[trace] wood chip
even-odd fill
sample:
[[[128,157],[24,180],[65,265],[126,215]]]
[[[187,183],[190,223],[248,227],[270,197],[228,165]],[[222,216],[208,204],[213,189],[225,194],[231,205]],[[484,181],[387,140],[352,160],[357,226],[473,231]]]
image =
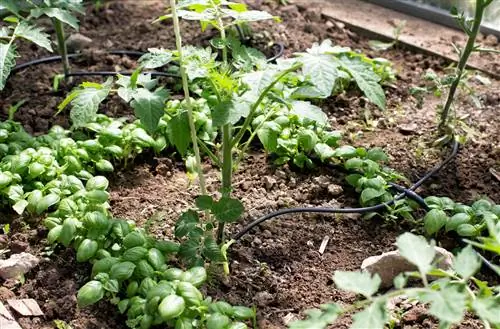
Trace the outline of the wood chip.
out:
[[[489,170],[492,175],[499,181],[500,181],[500,174],[499,172],[492,168],[489,169]]]
[[[0,328],[3,329],[22,329],[11,314],[6,308],[2,302],[0,302]]]
[[[330,236],[325,236],[323,239],[319,249],[319,252],[322,256],[328,244],[330,238],[328,237]]]
[[[44,315],[42,311],[37,303],[34,299],[10,299],[6,301],[9,305],[11,307],[22,316],[42,316]]]

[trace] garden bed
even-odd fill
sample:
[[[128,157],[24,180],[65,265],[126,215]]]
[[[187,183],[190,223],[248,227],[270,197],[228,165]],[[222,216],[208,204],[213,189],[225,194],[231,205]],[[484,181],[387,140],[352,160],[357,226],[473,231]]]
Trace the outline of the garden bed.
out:
[[[356,296],[333,288],[331,277],[334,270],[357,270],[364,258],[394,249],[395,237],[407,228],[378,219],[366,221],[357,215],[287,215],[269,222],[254,230],[231,248],[231,274],[229,279],[215,275],[208,286],[209,294],[235,304],[258,305],[259,328],[285,328],[284,319],[291,316],[300,317],[303,310],[330,301],[350,304]],[[347,29],[341,24],[325,20],[317,8],[305,9],[292,4],[284,7],[264,7],[284,21],[280,24],[264,23],[255,25],[256,44],[265,45],[270,41],[284,43],[286,55],[309,48],[313,42],[330,39],[336,44],[362,51],[373,57],[384,57],[391,61],[398,73],[398,80],[386,88],[387,110],[383,113],[360,97],[360,92],[352,91],[324,100],[321,105],[335,128],[345,132],[345,141],[358,146],[382,147],[390,157],[389,165],[413,181],[439,162],[446,152],[429,147],[436,124],[435,108],[442,101],[432,96],[425,96],[423,109],[417,108],[417,99],[409,94],[410,87],[423,85],[422,75],[429,67],[441,75],[450,62],[396,47],[380,53],[369,49],[368,40]],[[243,222],[228,229],[234,234],[253,219],[277,209],[296,206],[322,206],[349,207],[358,205],[357,194],[345,184],[344,173],[325,168],[303,172],[287,166],[277,168],[260,151],[249,154],[235,176],[235,194],[244,204],[246,210]],[[470,113],[468,121],[478,136],[462,147],[458,156],[418,192],[422,195],[448,196],[457,201],[469,203],[485,195],[496,203],[500,203],[500,183],[490,172],[491,168],[498,170],[500,165],[500,138],[498,131],[500,112],[500,81],[491,79],[491,85],[483,85],[476,79],[470,80],[484,108],[478,110],[465,95],[459,99],[460,113]],[[145,154],[132,165],[111,176],[111,210],[116,217],[132,219],[143,226],[150,217],[159,219],[149,223],[156,237],[170,237],[174,223],[179,214],[191,205],[194,198],[199,192],[186,176],[182,160]],[[27,297],[36,299],[46,315],[42,318],[18,320],[24,328],[54,328],[52,320],[64,320],[74,328],[125,328],[125,317],[117,314],[115,306],[104,302],[83,310],[77,309],[75,294],[88,275],[90,267],[77,264],[71,251],[58,250],[26,277],[25,285],[5,284],[16,297]],[[174,48],[173,30],[149,23],[163,12],[163,1],[147,1],[111,1],[102,10],[82,18],[81,33],[93,39],[94,48],[84,60],[76,62],[75,67],[87,70],[134,70],[134,59],[103,54],[102,49],[144,50],[160,45],[166,48]],[[1,95],[0,105],[5,112],[8,106],[22,99],[28,100],[15,117],[32,133],[43,133],[53,124],[67,125],[67,115],[53,116],[65,93],[52,93],[50,79],[60,68],[56,65],[46,65],[28,69],[12,77]],[[9,239],[11,250],[26,250],[40,256],[45,252],[45,231],[32,224],[27,227],[15,220]],[[417,307],[402,317],[401,328],[426,328],[436,324]],[[206,44],[212,32],[200,34],[197,28],[184,23],[185,42],[195,44]],[[112,116],[131,115],[131,110],[112,98],[102,107],[102,112]],[[45,55],[43,51],[25,47],[20,49],[22,56],[19,62]],[[211,193],[219,189],[216,171],[205,165]],[[467,318],[460,328],[482,328],[478,321]],[[323,254],[317,252],[324,237],[329,236],[329,242]],[[0,300],[6,299],[11,293],[3,291]],[[346,327],[350,319],[343,319],[342,326]],[[453,240],[447,247],[455,247]]]

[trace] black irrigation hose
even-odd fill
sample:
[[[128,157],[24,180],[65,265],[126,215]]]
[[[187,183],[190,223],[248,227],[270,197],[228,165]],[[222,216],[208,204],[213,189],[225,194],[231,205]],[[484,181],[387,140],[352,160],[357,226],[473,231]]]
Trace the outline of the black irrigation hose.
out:
[[[446,165],[458,154],[459,144],[455,139],[452,146],[452,151],[448,157],[441,163],[425,175],[410,187],[407,189],[396,184],[392,184],[390,185],[400,192],[393,200],[376,205],[367,207],[353,208],[312,207],[310,208],[305,207],[301,207],[284,209],[268,214],[259,218],[248,225],[241,231],[234,236],[233,240],[237,241],[255,227],[266,221],[279,216],[292,213],[361,213],[361,214],[383,210],[395,203],[395,201],[399,200],[405,197],[411,198],[421,204],[421,203],[425,204],[422,198],[415,193],[414,191],[432,176],[441,170]],[[428,209],[426,205],[424,209]]]
[[[54,56],[45,57],[38,59],[26,62],[15,66],[11,71],[12,75],[19,71],[28,67],[39,65],[52,63],[61,61],[63,57],[58,55]],[[101,71],[92,72],[86,71],[82,71],[78,72],[71,72],[66,76],[112,76],[118,74],[126,75],[130,75],[133,73],[123,72]],[[108,52],[109,54],[116,55],[126,55],[136,57],[140,57],[146,53],[140,51],[118,50],[113,50]],[[268,62],[272,62],[279,58],[283,56],[284,52],[284,45],[281,43],[277,43],[272,46],[274,47],[278,47],[278,50],[275,55],[267,59]],[[144,72],[150,74],[153,76],[180,77],[177,75],[172,73],[168,73],[153,71],[151,72]],[[79,57],[83,55],[79,53],[71,53],[73,54],[68,54],[68,58],[71,59]]]
[[[38,59],[26,62],[15,66],[11,71],[12,73],[16,73],[16,72],[31,66],[34,66],[43,64],[47,64],[60,61],[62,60],[62,56],[56,55],[58,56],[53,56],[45,57]],[[109,54],[116,55],[126,55],[138,57],[142,56],[144,53],[139,51],[119,50],[108,51]],[[76,58],[84,55],[80,53],[71,53],[73,54],[68,54],[68,58],[73,59],[71,58]]]
[[[105,71],[82,71],[78,72],[69,72],[66,76],[70,77],[75,76],[115,76],[118,74],[129,76],[133,74],[133,72],[125,72]],[[170,73],[154,71],[146,71],[141,73],[146,74],[151,74],[151,76],[175,77],[179,79],[180,75],[174,73]]]

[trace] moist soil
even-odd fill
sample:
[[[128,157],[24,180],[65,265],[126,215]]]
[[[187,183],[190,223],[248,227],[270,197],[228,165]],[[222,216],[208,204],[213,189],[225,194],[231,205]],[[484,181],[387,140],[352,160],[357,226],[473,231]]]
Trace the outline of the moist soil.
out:
[[[334,270],[357,270],[364,258],[394,249],[396,235],[411,228],[402,223],[393,223],[379,219],[365,220],[355,215],[288,215],[277,218],[254,229],[233,246],[230,252],[231,275],[228,279],[214,272],[206,293],[234,304],[257,305],[260,328],[285,328],[288,321],[303,317],[303,311],[331,301],[345,304],[355,302],[355,296],[335,289],[331,279]],[[429,68],[443,76],[450,62],[399,47],[378,53],[369,48],[367,39],[347,29],[341,23],[325,20],[318,8],[304,8],[293,4],[279,7],[255,1],[250,4],[282,17],[283,23],[263,23],[254,25],[253,43],[270,55],[269,42],[281,42],[285,47],[285,56],[310,47],[313,43],[329,38],[336,44],[362,51],[372,57],[385,57],[393,63],[398,79],[386,87],[387,109],[384,113],[365,101],[358,91],[352,90],[323,101],[319,104],[328,115],[333,126],[345,132],[344,142],[365,147],[382,146],[390,158],[390,166],[414,181],[439,162],[450,151],[431,147],[437,120],[435,109],[443,101],[431,95],[425,95],[422,107],[418,107],[418,100],[410,94],[411,87],[425,85],[422,75]],[[89,277],[89,266],[76,263],[73,251],[46,248],[46,232],[36,219],[17,219],[6,213],[5,218],[13,219],[9,236],[2,236],[3,243],[13,252],[28,251],[42,258],[40,265],[26,275],[25,284],[6,280],[0,290],[0,302],[12,298],[35,298],[46,316],[34,318],[17,318],[24,329],[55,328],[53,320],[63,320],[75,329],[125,328],[125,317],[118,314],[116,307],[106,302],[81,310],[76,307],[76,292]],[[500,183],[489,170],[500,170],[500,138],[498,133],[500,109],[500,81],[490,79],[490,84],[484,85],[472,75],[469,83],[482,107],[475,106],[468,94],[462,92],[456,107],[460,115],[469,115],[464,120],[472,136],[453,161],[419,190],[422,195],[448,196],[458,201],[470,203],[481,196],[500,204]],[[297,206],[351,207],[358,205],[356,193],[346,185],[343,173],[327,168],[303,171],[285,166],[275,167],[262,151],[254,150],[243,161],[234,178],[234,195],[243,201],[246,211],[242,223],[230,226],[228,234],[235,234],[251,221],[274,210]],[[193,200],[199,192],[196,183],[188,180],[182,162],[174,157],[156,157],[146,154],[136,159],[135,163],[111,176],[111,209],[116,217],[132,219],[140,225],[147,225],[154,236],[170,238],[176,218],[193,204]],[[150,21],[163,13],[163,2],[154,0],[136,1],[108,1],[99,12],[90,7],[82,18],[80,33],[93,39],[91,47],[83,50],[83,56],[73,63],[73,70],[134,70],[135,58],[110,55],[102,51],[121,49],[144,51],[151,47],[174,48],[173,30],[168,23],[152,25]],[[51,77],[61,71],[58,64],[28,68],[11,77],[0,98],[1,115],[6,118],[8,106],[23,99],[27,100],[15,116],[32,134],[41,134],[54,124],[68,126],[67,114],[54,115],[69,86],[56,93],[52,91]],[[435,319],[427,315],[424,306],[398,307],[405,312],[398,319],[398,328],[437,328]],[[185,43],[205,45],[215,32],[199,33],[198,26],[183,23]],[[113,98],[102,105],[101,112],[113,116],[133,116],[130,108]],[[47,55],[45,51],[21,44],[19,63]],[[205,168],[210,193],[218,195],[218,173],[206,163]],[[479,321],[467,316],[459,328],[483,328]],[[347,328],[351,320],[346,316],[331,328]],[[328,237],[329,241],[323,253],[318,252],[322,241]],[[75,79],[74,84],[84,80]]]

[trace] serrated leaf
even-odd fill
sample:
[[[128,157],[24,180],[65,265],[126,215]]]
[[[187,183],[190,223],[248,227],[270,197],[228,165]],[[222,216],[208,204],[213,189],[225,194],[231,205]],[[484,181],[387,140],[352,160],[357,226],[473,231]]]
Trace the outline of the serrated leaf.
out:
[[[163,89],[157,89],[156,91],[152,92],[145,88],[140,88],[132,95],[133,99],[131,105],[134,109],[135,115],[140,119],[141,123],[146,129],[148,132],[152,133],[156,131],[160,119],[164,114],[165,102],[168,96],[168,92]]]
[[[0,3],[0,9],[5,9],[10,12],[16,15],[17,16],[19,16],[19,13],[20,9],[17,3],[16,4],[17,0],[1,0]]]
[[[214,214],[218,221],[225,222],[234,222],[238,220],[243,213],[244,209],[243,204],[238,200],[227,197],[223,197],[212,206],[212,213]]]
[[[190,130],[187,112],[183,112],[172,118],[168,123],[167,130],[169,139],[175,146],[178,151],[181,155],[185,155],[189,146],[191,142],[190,135]]]
[[[460,287],[453,285],[446,285],[440,289],[442,290],[425,292],[422,296],[422,301],[430,303],[429,313],[437,317],[441,321],[446,322],[451,324],[456,323],[462,320],[466,307],[466,296],[463,292],[459,291]]]
[[[357,272],[335,271],[333,279],[336,285],[340,289],[345,290],[359,294],[369,298],[375,294],[378,290],[381,283],[381,280],[378,274],[373,275],[367,272]]]
[[[432,267],[431,265],[434,259],[435,255],[435,251],[434,247],[429,244],[424,237],[415,235],[411,233],[407,232],[400,235],[397,239],[397,243],[398,249],[402,256],[410,262],[418,267],[419,271],[424,274],[428,272]]]
[[[203,249],[202,251],[204,256],[211,261],[216,262],[220,262],[225,261],[225,259],[220,249],[215,240],[211,237],[206,237],[204,243]]]
[[[330,55],[325,54],[303,53],[299,59],[299,61],[303,64],[302,68],[302,72],[309,80],[314,85],[312,86],[299,88],[294,94],[299,97],[303,97],[326,98],[330,96],[338,79],[349,77],[344,72],[339,70],[339,64],[337,60]]]
[[[199,222],[199,218],[197,213],[196,212],[192,210],[188,210],[181,215],[175,226],[175,236],[178,238],[183,237],[189,234],[196,226]]]
[[[375,329],[383,329],[385,325],[389,318],[388,313],[386,307],[386,299],[379,299],[367,307],[362,311],[353,315],[353,323],[350,329],[368,329],[366,328]]]
[[[314,105],[309,102],[301,101],[294,101],[291,105],[291,113],[295,114],[300,118],[305,118],[315,122],[320,125],[326,125],[328,122],[328,118],[326,114],[319,107]]]
[[[34,17],[40,17],[41,15],[45,15],[49,17],[54,18],[70,26],[76,30],[78,30],[79,26],[79,22],[77,18],[73,15],[72,15],[70,11],[60,8],[56,8],[50,7],[52,8],[37,8],[32,10],[31,13]]]
[[[70,117],[73,123],[74,127],[83,127],[88,123],[94,121],[96,117],[100,103],[107,97],[110,91],[113,79],[109,78],[104,84],[88,83],[82,83],[79,88],[71,92],[66,98],[58,107],[59,111],[63,110],[68,104],[71,104],[71,110]]]
[[[164,66],[172,61],[172,54],[169,50],[154,48],[147,49],[149,52],[140,57],[138,61],[141,66],[147,69],[153,69],[158,68]]]
[[[458,253],[453,262],[453,268],[462,278],[467,279],[473,275],[478,271],[481,266],[481,260],[477,254],[472,247],[473,246],[468,245],[468,246],[464,248]]]
[[[4,89],[7,79],[12,69],[15,65],[16,50],[15,45],[9,43],[5,44],[0,42],[0,90]]]
[[[479,297],[472,301],[472,305],[473,309],[474,309],[481,319],[488,321],[492,324],[496,326],[500,326],[500,297],[496,296],[497,297]]]
[[[227,100],[217,104],[212,111],[212,124],[216,127],[220,127],[226,124],[234,124],[238,122],[242,117],[246,117],[250,110],[250,105],[248,102],[231,100]]]
[[[426,230],[427,234],[432,235],[438,232],[441,228],[445,226],[448,220],[448,216],[447,215],[443,210],[437,209],[431,209],[426,215],[424,218],[424,226]]]
[[[52,52],[52,48],[50,42],[50,36],[46,33],[43,32],[43,29],[29,24],[25,21],[21,21],[21,23],[16,27],[13,34],[17,37],[23,38],[36,44],[39,46],[44,48],[51,52]]]
[[[381,109],[385,109],[386,101],[384,91],[379,83],[380,78],[373,70],[371,65],[363,62],[360,59],[356,58],[343,57],[341,60],[342,66],[353,78],[358,86],[368,99],[375,104]]]

